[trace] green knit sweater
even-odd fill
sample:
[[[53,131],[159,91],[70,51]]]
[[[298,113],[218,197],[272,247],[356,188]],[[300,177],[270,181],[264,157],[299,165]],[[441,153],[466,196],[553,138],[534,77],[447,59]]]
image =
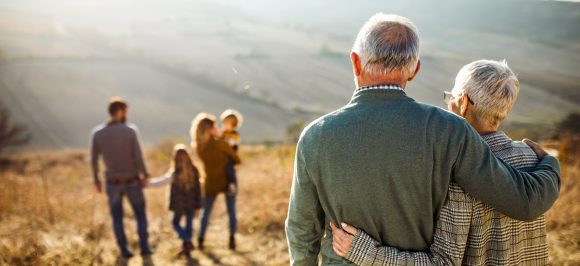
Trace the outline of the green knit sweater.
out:
[[[347,265],[351,263],[336,255],[332,249],[332,239],[329,222],[339,223],[343,221],[363,230],[382,244],[412,251],[428,250],[436,223],[451,180],[457,182],[468,193],[513,218],[521,220],[530,220],[542,214],[551,207],[559,194],[559,164],[555,158],[548,156],[541,161],[535,172],[529,173],[520,172],[494,157],[489,148],[477,133],[461,118],[440,108],[416,102],[402,91],[390,90],[369,90],[357,92],[346,106],[322,117],[310,124],[303,132],[297,147],[295,166],[286,229],[292,265],[316,265],[321,252],[323,265]]]

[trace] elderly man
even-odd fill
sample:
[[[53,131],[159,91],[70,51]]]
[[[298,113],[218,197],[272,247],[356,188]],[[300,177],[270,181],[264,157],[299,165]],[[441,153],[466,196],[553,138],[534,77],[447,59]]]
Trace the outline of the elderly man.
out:
[[[435,231],[434,240],[429,252],[412,252],[400,251],[395,248],[382,246],[365,233],[345,224],[343,226],[344,232],[333,225],[333,247],[338,254],[360,265],[397,265],[422,264],[445,265],[488,265],[492,264],[507,265],[548,265],[548,256],[545,220],[543,216],[528,222],[514,220],[472,197],[456,184],[452,182]],[[519,83],[516,76],[504,61],[477,60],[463,67],[457,76],[453,90],[444,94],[449,110],[464,118],[482,137],[490,147],[494,155],[518,169],[525,171],[533,170],[539,161],[532,149],[524,143],[512,141],[505,133],[497,131],[500,124],[506,117],[516,100],[519,90]]]
[[[354,95],[347,105],[316,120],[303,131],[297,147],[295,166],[286,229],[292,265],[316,265],[321,252],[323,265],[347,265],[352,263],[337,255],[332,248],[331,223],[339,224],[343,221],[361,229],[381,244],[411,251],[427,251],[432,240],[434,229],[451,182],[455,182],[473,196],[515,219],[534,219],[549,209],[559,194],[559,165],[557,159],[545,155],[532,173],[520,172],[495,157],[481,137],[462,118],[439,108],[416,102],[405,94],[405,87],[418,73],[420,66],[418,58],[419,44],[415,26],[408,19],[394,15],[379,14],[372,17],[362,28],[354,45],[351,57],[356,84]]]

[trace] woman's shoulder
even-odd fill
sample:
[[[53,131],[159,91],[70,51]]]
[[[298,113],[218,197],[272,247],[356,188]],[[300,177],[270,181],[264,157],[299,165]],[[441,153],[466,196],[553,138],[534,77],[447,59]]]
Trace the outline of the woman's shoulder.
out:
[[[230,147],[230,146],[228,142],[222,139],[216,139],[215,141],[215,145],[223,148],[224,147]]]

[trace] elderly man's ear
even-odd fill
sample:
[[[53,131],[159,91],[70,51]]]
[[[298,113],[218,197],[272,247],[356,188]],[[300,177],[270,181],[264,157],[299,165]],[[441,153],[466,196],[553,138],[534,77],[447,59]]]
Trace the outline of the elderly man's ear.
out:
[[[419,72],[421,68],[421,62],[419,59],[417,62],[417,65],[414,72],[408,79],[408,81],[412,81],[416,76]]]
[[[355,76],[360,76],[362,69],[360,58],[358,54],[354,52],[351,52],[350,56],[352,65],[353,67],[353,71]]]

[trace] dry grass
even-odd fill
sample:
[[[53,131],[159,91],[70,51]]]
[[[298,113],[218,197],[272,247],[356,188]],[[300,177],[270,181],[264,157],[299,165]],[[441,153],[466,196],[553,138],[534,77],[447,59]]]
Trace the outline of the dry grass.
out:
[[[111,229],[105,195],[97,195],[92,188],[85,151],[59,151],[55,152],[36,152],[13,157],[2,163],[5,169],[0,174],[0,265],[101,265],[124,264],[117,257],[117,252]],[[150,261],[143,261],[139,258],[131,259],[128,264],[186,265],[287,265],[289,261],[287,253],[283,224],[286,215],[293,160],[293,149],[288,147],[247,147],[241,152],[245,163],[240,169],[240,194],[238,200],[239,228],[239,251],[231,252],[225,249],[227,242],[227,223],[223,198],[218,200],[207,238],[207,252],[194,251],[194,259],[188,261],[175,258],[180,244],[170,226],[170,214],[167,210],[166,189],[147,189],[147,194],[151,241],[157,251]],[[580,166],[566,168],[567,175],[563,176],[561,196],[554,207],[547,214],[551,260],[554,265],[580,265]],[[164,142],[147,154],[150,170],[154,174],[163,174],[168,164],[172,143]],[[135,227],[130,210],[126,204],[126,230],[133,249],[137,252]],[[196,218],[195,225],[197,230],[200,218]]]
[[[76,151],[28,153],[3,161],[4,169],[0,175],[0,265],[101,265],[126,264],[117,258],[118,253],[112,232],[105,195],[96,193],[93,188],[85,152]],[[244,166],[240,168],[239,176],[241,185],[238,200],[239,233],[238,242],[239,250],[235,253],[227,250],[227,222],[223,200],[219,198],[214,211],[206,242],[207,252],[194,251],[194,259],[188,261],[176,258],[180,243],[170,225],[171,214],[167,209],[167,188],[151,188],[146,191],[151,243],[157,250],[151,261],[143,261],[139,258],[132,259],[127,264],[171,265],[284,265],[289,263],[283,228],[292,173],[293,150],[289,148],[278,148],[252,147],[243,150]],[[168,142],[160,145],[147,155],[150,169],[155,175],[165,173],[172,144]],[[134,251],[138,251],[134,221],[129,206],[125,204],[125,222],[127,234]],[[195,221],[195,229],[199,228],[199,216]]]
[[[556,265],[580,265],[580,165],[573,166],[563,165],[563,173],[561,185],[561,194],[552,209],[548,211],[546,215],[548,235],[548,242],[550,253],[551,264]]]

